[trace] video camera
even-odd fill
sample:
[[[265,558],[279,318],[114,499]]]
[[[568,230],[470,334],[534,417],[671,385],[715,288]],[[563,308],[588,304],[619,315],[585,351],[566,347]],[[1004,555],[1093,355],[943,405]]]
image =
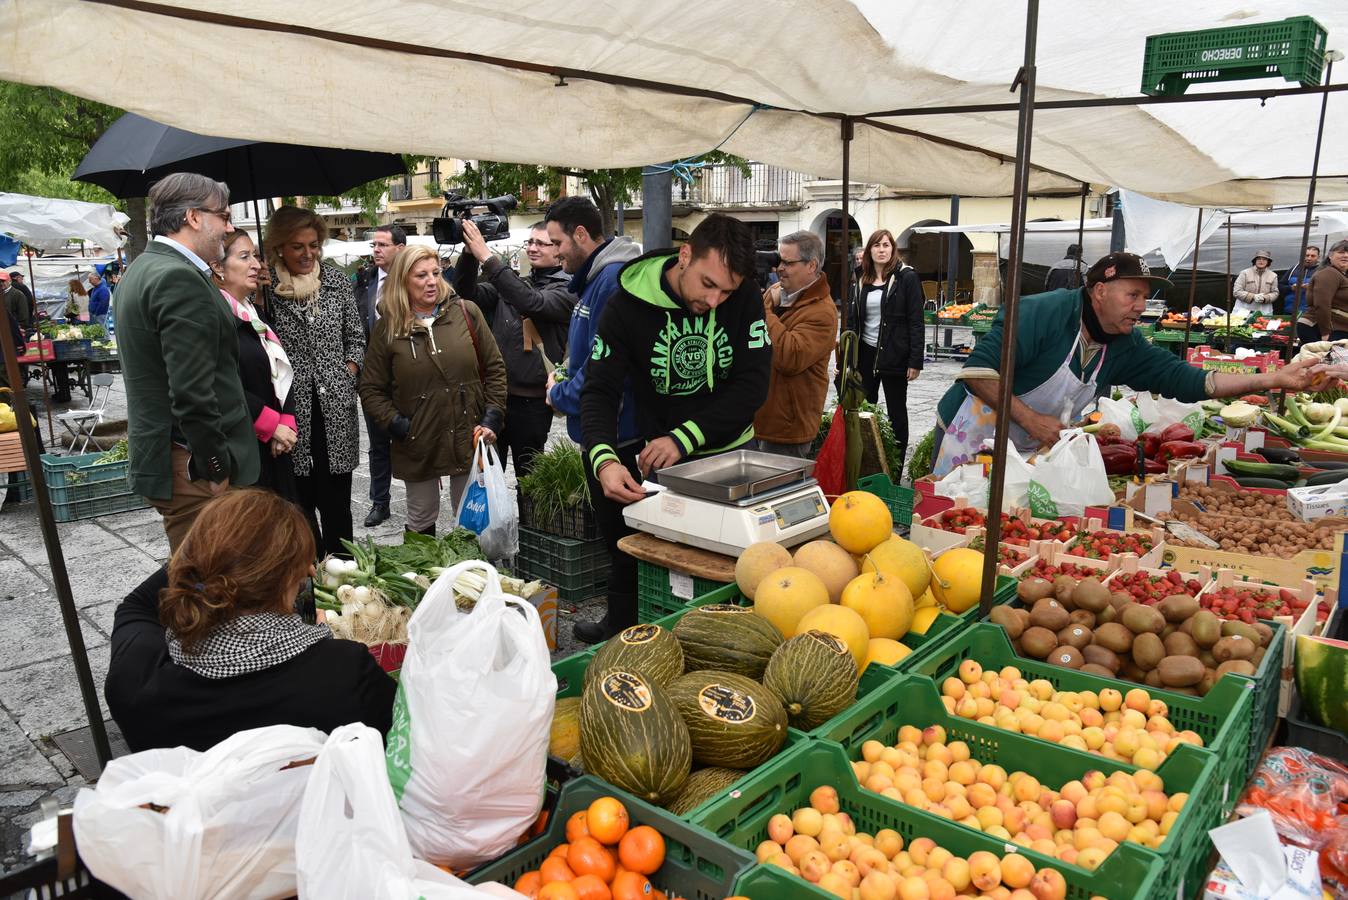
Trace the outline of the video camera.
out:
[[[469,218],[477,227],[486,242],[508,238],[510,230],[508,212],[518,206],[516,196],[508,195],[483,199],[470,199],[456,193],[446,191],[443,195],[446,200],[440,216],[434,219],[432,225],[433,235],[438,244],[458,244],[463,242],[462,221]],[[473,215],[472,210],[484,207],[488,212]]]
[[[756,267],[757,281],[761,289],[765,290],[769,281],[769,275],[778,268],[781,260],[776,241],[763,240],[756,242]]]

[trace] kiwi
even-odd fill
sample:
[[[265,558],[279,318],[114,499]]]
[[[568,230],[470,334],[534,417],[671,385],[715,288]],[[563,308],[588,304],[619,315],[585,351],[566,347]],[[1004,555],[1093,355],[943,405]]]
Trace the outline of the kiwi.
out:
[[[1118,655],[1107,648],[1097,643],[1094,643],[1082,648],[1083,657],[1088,664],[1092,664],[1102,667],[1108,671],[1111,676],[1118,672],[1122,664]]]
[[[1254,676],[1257,667],[1249,661],[1232,659],[1222,663],[1218,667],[1216,671],[1216,675],[1219,679],[1224,675],[1230,673],[1245,676]]]
[[[1212,648],[1221,638],[1221,622],[1216,615],[1208,610],[1200,610],[1187,621],[1190,627],[1190,633],[1200,648],[1207,649]]]
[[[1120,609],[1128,604],[1133,602],[1133,597],[1128,593],[1121,591],[1115,591],[1110,593],[1110,604],[1115,610]]]
[[[1032,625],[1042,627],[1054,632],[1058,631],[1070,624],[1070,613],[1057,599],[1046,598],[1037,602],[1030,612],[1030,620]]]
[[[1020,637],[1020,642],[1025,654],[1030,657],[1038,659],[1045,659],[1058,644],[1056,634],[1048,629],[1040,626],[1032,626],[1024,631]]]
[[[1159,635],[1163,640],[1178,629],[1175,624],[1167,622]]]
[[[1060,645],[1068,645],[1080,650],[1092,643],[1093,634],[1090,628],[1080,625],[1070,624],[1056,634]]]
[[[1139,667],[1145,670],[1153,670],[1165,656],[1165,650],[1162,640],[1157,635],[1150,632],[1143,632],[1135,637],[1132,647],[1132,656]]]
[[[1250,640],[1257,646],[1263,644],[1259,631],[1252,626],[1240,621],[1224,621],[1222,624],[1222,636],[1227,637],[1235,635],[1240,635]]]
[[[1077,580],[1067,575],[1058,575],[1053,582],[1053,597],[1059,601],[1062,606],[1067,607],[1070,602],[1071,596],[1077,585]]]
[[[1020,637],[1025,629],[1021,619],[1012,608],[1005,605],[998,605],[993,607],[989,615],[989,621],[1002,627],[1010,640],[1015,640]]]
[[[1257,643],[1241,635],[1232,635],[1222,638],[1212,649],[1212,654],[1218,663],[1234,660],[1249,660],[1258,648]]]
[[[1273,631],[1270,625],[1263,622],[1256,622],[1251,625],[1260,635],[1260,643],[1262,647],[1267,647],[1273,636]]]
[[[1038,577],[1030,577],[1019,582],[1017,589],[1017,597],[1027,605],[1031,606],[1037,601],[1053,594],[1053,584],[1045,579]]]
[[[1151,633],[1156,636],[1164,629],[1165,619],[1155,608],[1133,603],[1121,611],[1120,621],[1135,634]]]
[[[1125,625],[1115,622],[1099,625],[1094,631],[1094,642],[1099,645],[1117,654],[1121,654],[1129,652],[1133,644],[1133,634]]]
[[[1116,621],[1118,614],[1117,610],[1112,605],[1107,607],[1103,610],[1096,614],[1096,625],[1104,624]]]
[[[1199,652],[1199,647],[1189,634],[1180,631],[1176,631],[1162,639],[1167,655],[1179,655],[1196,657]]]
[[[1200,695],[1198,691],[1195,687],[1190,686],[1188,687],[1171,687],[1166,689],[1172,692],[1188,696],[1199,697]]]
[[[1071,596],[1071,600],[1077,608],[1094,612],[1098,612],[1110,605],[1110,593],[1096,577],[1087,577],[1078,583]]]
[[[1156,668],[1146,672],[1143,683],[1151,687],[1163,687],[1159,672]]]
[[[1200,649],[1197,658],[1203,663],[1205,667],[1211,668],[1215,668],[1218,664],[1210,649]]]
[[[1180,624],[1177,630],[1182,633],[1192,635],[1192,617],[1191,617]]]
[[[1070,624],[1075,625],[1081,625],[1088,628],[1094,628],[1096,623],[1096,613],[1083,609],[1078,608],[1070,613]]]
[[[1191,656],[1167,656],[1160,661],[1156,668],[1163,685],[1170,687],[1185,687],[1197,684],[1203,679],[1207,670],[1197,659]]]
[[[1199,696],[1206,696],[1216,682],[1216,674],[1214,668],[1206,668],[1203,677],[1194,688]]]
[[[1078,669],[1084,665],[1084,660],[1081,651],[1071,645],[1062,645],[1055,648],[1048,654],[1046,661],[1052,664],[1067,668]]]
[[[1117,673],[1119,677],[1126,680],[1140,683],[1144,681],[1147,676],[1147,671],[1142,669],[1129,657],[1124,660],[1119,672]]]
[[[1185,594],[1173,594],[1162,599],[1156,606],[1167,622],[1178,624],[1183,622],[1200,609],[1199,602],[1194,598]]]
[[[1109,669],[1100,665],[1092,663],[1085,663],[1080,667],[1079,672],[1088,673],[1107,678],[1113,678],[1115,673]]]
[[[1248,661],[1257,669],[1259,667],[1266,655],[1267,651],[1265,647],[1258,647]]]

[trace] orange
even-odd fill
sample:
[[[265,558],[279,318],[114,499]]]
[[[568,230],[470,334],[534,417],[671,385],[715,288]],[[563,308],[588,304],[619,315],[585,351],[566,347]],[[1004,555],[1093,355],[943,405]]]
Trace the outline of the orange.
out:
[[[565,830],[567,841],[571,842],[580,837],[589,835],[585,810],[580,810],[573,814],[567,821]]]
[[[601,797],[593,802],[586,812],[586,820],[591,836],[604,845],[616,845],[628,830],[630,821],[628,812],[621,802],[611,797]]]
[[[538,895],[538,900],[579,900],[579,894],[570,881],[556,881],[545,884],[541,889]]]
[[[545,885],[557,881],[569,882],[575,879],[575,874],[568,864],[565,858],[553,856],[548,858],[540,867],[541,882]]]
[[[542,885],[541,876],[539,871],[535,870],[526,873],[520,877],[514,885],[514,890],[530,898],[536,898]]]
[[[616,873],[616,862],[610,852],[593,837],[581,837],[570,844],[570,848],[567,855],[567,863],[577,876],[591,874],[597,876],[606,884],[611,881]]]
[[[563,843],[553,848],[553,850],[549,852],[549,857],[561,857],[562,859],[566,858],[569,851],[569,844]]]
[[[619,859],[625,869],[644,875],[654,874],[663,863],[666,851],[665,842],[661,834],[652,827],[643,825],[631,829],[622,838],[619,845]]]
[[[615,878],[611,886],[613,900],[652,900],[653,889],[648,879],[640,874],[628,871],[620,874]]]
[[[592,874],[583,874],[576,878],[570,885],[575,889],[580,900],[611,900],[612,894],[607,884],[597,876]]]

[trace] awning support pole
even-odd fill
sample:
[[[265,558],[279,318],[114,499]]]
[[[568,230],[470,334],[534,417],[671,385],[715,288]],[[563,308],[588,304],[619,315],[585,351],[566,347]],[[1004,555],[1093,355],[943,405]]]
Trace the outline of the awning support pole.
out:
[[[1309,245],[1309,238],[1318,178],[1318,170],[1329,92],[1322,94],[1322,102],[1317,131],[1301,244],[1303,272],[1294,290],[1294,301],[1288,341],[1285,351],[1285,359],[1290,362],[1296,342],[1296,322],[1299,317],[1305,292],[1304,248]],[[1325,81],[1326,85],[1331,84],[1334,53],[1328,55]]]
[[[1191,271],[1191,281],[1188,300],[1188,306],[1186,310],[1186,322],[1184,336],[1184,343],[1181,350],[1181,357],[1187,360],[1187,353],[1192,325],[1192,310],[1195,304],[1199,249],[1201,240],[1203,213],[1201,206],[1198,211],[1195,241],[1193,252]]]
[[[1005,474],[1005,463],[1011,423],[1019,300],[1021,284],[1036,78],[1038,0],[1028,0],[1023,64],[1011,86],[1013,91],[1019,88],[1020,96],[1011,229],[1011,242],[1004,305],[998,404],[992,463],[979,615],[986,617],[992,608],[999,562],[998,555]]]

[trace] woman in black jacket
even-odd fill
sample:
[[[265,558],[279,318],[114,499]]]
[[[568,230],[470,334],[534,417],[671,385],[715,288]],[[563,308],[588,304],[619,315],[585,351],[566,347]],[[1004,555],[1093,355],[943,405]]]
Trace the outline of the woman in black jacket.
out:
[[[860,336],[859,363],[867,401],[876,403],[882,385],[892,429],[901,457],[906,456],[909,434],[906,404],[907,383],[917,378],[923,366],[925,343],[923,324],[924,297],[920,278],[914,269],[899,260],[892,234],[882,228],[872,234],[865,245],[860,278],[853,288],[844,320],[844,329],[856,332]]]
[[[184,746],[203,751],[239,731],[278,724],[330,730],[358,720],[387,734],[396,688],[363,644],[334,638],[326,626],[305,624],[295,612],[296,597],[305,578],[311,575],[316,545],[301,510],[271,491],[250,488],[227,492],[206,505],[167,567],[150,576],[122,602],[115,614],[104,697],[131,750]]]
[[[293,369],[280,340],[251,301],[257,290],[262,261],[247,232],[237,230],[225,235],[223,259],[212,264],[213,276],[236,323],[238,335],[240,375],[254,430],[259,442],[260,474],[256,485],[274,490],[287,499],[298,502],[292,456],[298,435],[293,391]]]

